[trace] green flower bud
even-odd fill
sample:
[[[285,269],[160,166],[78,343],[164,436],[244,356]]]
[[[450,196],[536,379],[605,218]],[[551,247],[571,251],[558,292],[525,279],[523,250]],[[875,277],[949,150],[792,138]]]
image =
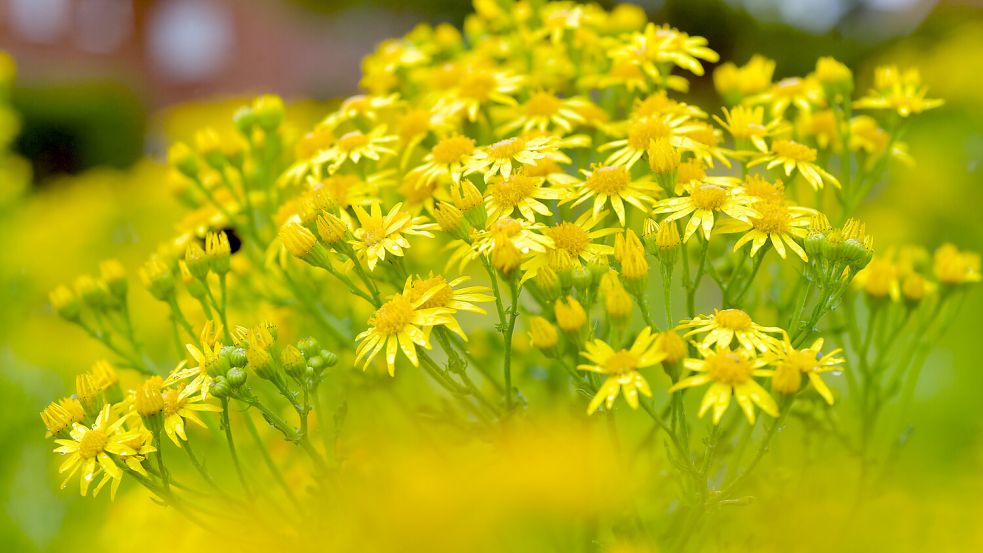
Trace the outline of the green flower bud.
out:
[[[215,378],[212,385],[209,390],[211,395],[218,398],[225,398],[229,396],[231,389],[229,384],[224,377],[220,376]]]
[[[241,387],[246,382],[247,374],[242,368],[232,367],[226,374],[226,380],[233,389]]]
[[[305,357],[310,357],[317,354],[319,347],[318,341],[313,337],[307,337],[297,341],[297,348],[303,353]]]
[[[307,364],[303,354],[299,349],[292,345],[287,345],[282,351],[280,355],[280,362],[285,372],[289,375],[295,378],[299,378],[303,373]]]

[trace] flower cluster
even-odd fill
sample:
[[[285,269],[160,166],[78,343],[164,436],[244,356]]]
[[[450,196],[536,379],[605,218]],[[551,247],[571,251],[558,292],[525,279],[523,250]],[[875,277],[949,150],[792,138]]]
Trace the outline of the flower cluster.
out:
[[[831,58],[820,59],[810,75],[773,81],[774,62],[756,55],[746,65],[722,64],[712,74],[723,105],[698,107],[686,93],[689,81],[719,59],[703,38],[647,21],[640,8],[624,5],[610,11],[570,2],[515,2],[510,11],[491,0],[478,0],[463,29],[424,26],[382,45],[363,62],[365,94],[350,97],[307,132],[291,132],[280,99],[264,95],[235,114],[235,135],[203,130],[193,144],[175,144],[168,153],[175,193],[195,210],[140,271],[146,289],[170,311],[182,364],[161,378],[129,325],[125,279],[117,263],[51,294],[56,311],[106,345],[123,365],[150,376],[137,390],[111,402],[93,399],[106,389],[81,383],[75,397],[51,404],[42,417],[70,458],[63,470],[83,469],[83,480],[100,470],[117,482],[122,471],[132,471],[163,500],[177,501],[164,463],[148,475],[142,461],[151,452],[161,461],[161,431],[179,448],[188,441],[184,421],[199,422],[198,411],[220,411],[232,456],[236,455],[228,413],[231,404],[255,413],[312,459],[315,480],[338,468],[327,437],[321,447],[309,439],[308,414],[322,415],[319,384],[331,365],[381,369],[398,378],[415,366],[451,398],[448,417],[467,428],[485,430],[539,408],[523,390],[538,386],[530,368],[545,364],[569,403],[584,399],[586,412],[615,411],[618,396],[645,413],[672,445],[669,454],[694,496],[726,502],[740,481],[710,491],[712,453],[699,452],[689,438],[698,429],[685,415],[713,413],[707,448],[745,417],[753,433],[757,409],[775,418],[759,441],[762,452],[788,414],[829,409],[842,387],[822,377],[846,372],[850,397],[879,398],[863,406],[865,417],[917,378],[917,371],[891,360],[892,344],[907,331],[918,341],[940,331],[967,284],[980,280],[979,257],[944,245],[931,260],[900,250],[877,256],[864,224],[852,217],[892,159],[909,160],[900,130],[910,116],[937,107],[913,72],[879,68],[872,91],[855,100],[853,71]],[[276,328],[298,329],[318,337],[279,347]],[[877,302],[858,302],[857,290],[904,305],[888,314]],[[529,341],[542,355],[523,349],[517,322],[529,328]],[[476,354],[474,337],[494,346]],[[692,388],[707,387],[694,404]],[[252,328],[230,326],[230,316]],[[279,325],[256,323],[271,316]],[[332,432],[326,419],[317,431]]]

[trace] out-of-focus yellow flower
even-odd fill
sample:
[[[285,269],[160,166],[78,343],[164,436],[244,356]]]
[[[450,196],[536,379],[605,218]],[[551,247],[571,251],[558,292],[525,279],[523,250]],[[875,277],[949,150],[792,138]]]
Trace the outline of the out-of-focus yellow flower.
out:
[[[905,117],[939,107],[944,104],[943,100],[926,98],[927,88],[922,85],[920,73],[913,67],[902,72],[896,65],[880,66],[875,71],[875,82],[874,86],[867,95],[854,103],[854,107],[861,109],[880,109],[893,110],[900,116]]]
[[[781,394],[796,394],[802,386],[802,376],[806,375],[815,389],[830,406],[835,402],[831,391],[820,376],[824,373],[841,371],[845,361],[841,356],[842,350],[838,348],[823,355],[822,350],[824,342],[822,338],[817,339],[807,348],[795,349],[787,337],[779,343],[778,347],[764,356],[774,368],[774,372],[771,378],[772,390]]]

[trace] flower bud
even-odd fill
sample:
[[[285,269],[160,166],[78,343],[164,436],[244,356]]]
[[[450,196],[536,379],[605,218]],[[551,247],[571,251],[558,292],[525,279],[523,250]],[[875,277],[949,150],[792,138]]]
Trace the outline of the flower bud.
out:
[[[325,350],[321,350],[319,355],[324,361],[325,367],[332,367],[336,365],[338,361],[338,357],[335,353]]]
[[[110,304],[110,293],[108,287],[103,283],[96,280],[90,276],[86,275],[82,275],[77,278],[75,282],[75,287],[77,292],[83,303],[95,309],[102,309],[106,307]]]
[[[318,341],[313,337],[307,337],[297,341],[297,348],[303,353],[305,357],[315,356],[320,348]]]
[[[125,269],[119,261],[114,259],[110,259],[102,262],[100,265],[100,274],[101,280],[105,283],[109,290],[117,299],[122,300],[126,296],[128,286]]]
[[[219,231],[217,232],[209,232],[206,236],[206,242],[205,252],[212,270],[219,275],[224,275],[228,273],[231,267],[231,248],[228,237],[225,231]]]
[[[225,377],[219,376],[214,379],[211,387],[209,388],[209,392],[212,396],[220,399],[229,397],[231,390],[231,388]]]
[[[802,372],[796,363],[784,361],[778,363],[775,367],[775,371],[772,376],[771,381],[772,390],[779,394],[789,395],[797,393],[801,389],[802,383]]]
[[[182,174],[189,178],[193,179],[197,178],[198,172],[198,161],[193,151],[185,143],[177,142],[172,145],[168,151],[168,163],[176,169]]]
[[[555,303],[555,314],[558,326],[565,331],[575,333],[585,326],[587,322],[587,315],[580,303],[573,296],[568,296],[564,299],[558,299]]]
[[[214,129],[208,128],[195,133],[195,143],[197,152],[205,161],[208,165],[217,170],[221,170],[225,163],[225,156],[222,147],[222,139]]]
[[[247,381],[247,373],[241,367],[233,367],[227,371],[225,379],[231,389],[236,389],[242,386]]]
[[[62,318],[69,321],[78,321],[81,313],[81,305],[77,296],[68,286],[60,285],[49,293],[49,300],[56,313]]]
[[[289,222],[280,229],[279,238],[289,253],[314,266],[321,267],[330,267],[330,262],[327,251],[310,230],[296,222]]]
[[[134,406],[138,414],[144,419],[158,415],[164,408],[164,404],[162,392],[163,382],[160,377],[155,376],[146,380],[140,388],[136,390],[134,400]]]
[[[274,375],[273,359],[269,352],[265,347],[257,346],[251,346],[247,351],[247,355],[248,367],[254,371],[259,377],[270,380]]]
[[[579,290],[586,291],[593,285],[593,275],[589,269],[581,265],[574,267],[570,270],[570,276],[572,284]]]
[[[253,117],[255,117],[255,122],[266,131],[273,131],[280,125],[284,117],[285,110],[283,101],[279,96],[273,95],[262,95],[253,102],[252,107]]]
[[[307,364],[303,354],[299,349],[292,345],[288,345],[280,352],[280,363],[286,373],[295,378],[299,378],[302,376]]]
[[[161,301],[167,301],[174,294],[175,282],[171,269],[157,257],[153,257],[140,269],[141,278],[147,290],[157,299]]]
[[[345,238],[347,231],[347,225],[339,218],[328,212],[323,212],[317,216],[315,224],[319,235],[322,241],[326,244],[331,245],[340,242]]]
[[[543,352],[549,352],[558,345],[559,337],[556,329],[547,319],[538,316],[530,317],[529,326],[530,330],[529,335],[532,345]]]
[[[184,260],[180,260],[178,263],[182,281],[186,289],[191,296],[199,300],[203,300],[207,297],[208,291],[204,282],[191,274]]]
[[[851,70],[845,65],[831,57],[822,57],[817,60],[815,71],[816,78],[822,86],[829,100],[834,101],[848,100],[852,94],[853,90],[853,78]]]

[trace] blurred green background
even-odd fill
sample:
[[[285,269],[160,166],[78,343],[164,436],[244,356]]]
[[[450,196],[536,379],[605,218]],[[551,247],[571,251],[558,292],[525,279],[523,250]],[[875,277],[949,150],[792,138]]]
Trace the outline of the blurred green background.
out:
[[[77,330],[57,320],[47,305],[47,292],[56,285],[97,270],[99,260],[113,255],[134,268],[170,233],[182,212],[168,194],[159,157],[170,140],[189,137],[195,128],[227,122],[238,97],[260,92],[276,92],[290,99],[326,100],[355,92],[361,58],[382,38],[403,33],[419,21],[462,23],[469,2],[430,0],[409,3],[392,0],[360,1],[100,0],[0,0],[0,46],[18,61],[18,77],[10,99],[22,122],[11,149],[29,163],[33,177],[27,181],[17,161],[0,166],[0,439],[0,550],[29,552],[74,549],[81,536],[91,536],[109,508],[109,496],[85,500],[71,490],[60,491],[38,411],[72,386],[73,375],[87,368],[103,353]],[[755,52],[778,60],[776,79],[810,72],[818,56],[833,55],[855,69],[861,90],[869,83],[874,64],[887,61],[920,68],[933,96],[945,98],[948,104],[917,119],[907,136],[916,167],[897,166],[861,214],[879,245],[913,242],[934,246],[946,240],[977,251],[983,244],[981,168],[983,150],[983,10],[977,3],[910,0],[682,0],[641,2],[652,19],[707,38],[723,59],[743,63]],[[897,537],[904,550],[960,551],[981,550],[979,532],[960,535],[983,514],[983,419],[976,408],[983,379],[975,353],[983,320],[983,294],[973,292],[953,328],[930,356],[915,400],[913,438],[890,477],[889,494],[871,544],[857,543],[857,550],[878,550],[878,533],[905,528]],[[149,329],[166,325],[166,314],[140,289],[133,293],[139,325]],[[698,96],[712,97],[712,85],[707,77],[692,84]],[[314,120],[323,108],[305,103],[299,120]]]

